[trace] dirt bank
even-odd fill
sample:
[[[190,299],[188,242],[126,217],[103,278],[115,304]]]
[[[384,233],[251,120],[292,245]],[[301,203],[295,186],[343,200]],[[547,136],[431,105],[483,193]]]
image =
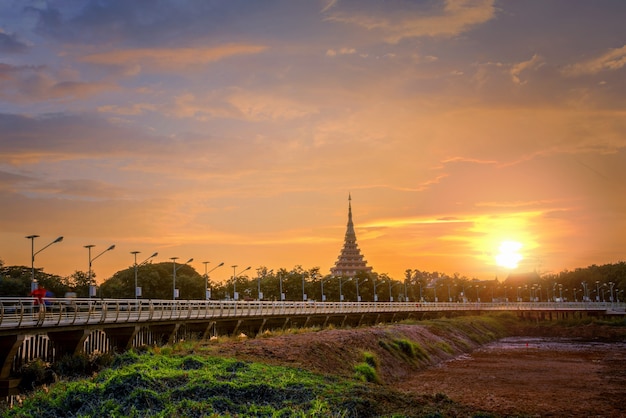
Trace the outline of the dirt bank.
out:
[[[237,357],[241,359],[293,366],[326,374],[354,376],[355,365],[364,361],[364,353],[372,353],[378,361],[377,371],[380,384],[411,395],[441,397],[449,399],[467,408],[462,410],[480,411],[497,416],[554,416],[617,417],[626,415],[626,411],[622,405],[626,395],[626,349],[612,350],[604,346],[593,349],[571,349],[547,350],[524,346],[522,351],[488,349],[486,344],[508,336],[555,337],[591,341],[626,342],[626,328],[597,325],[585,325],[570,327],[509,322],[505,328],[497,321],[487,319],[456,318],[453,325],[445,320],[414,325],[404,324],[357,329],[328,330],[216,343],[208,345],[213,354]]]

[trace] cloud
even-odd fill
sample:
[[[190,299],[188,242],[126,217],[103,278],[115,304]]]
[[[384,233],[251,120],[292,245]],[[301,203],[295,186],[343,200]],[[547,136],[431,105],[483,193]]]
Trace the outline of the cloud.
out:
[[[332,49],[328,49],[326,53],[326,56],[335,57],[333,56],[344,55],[349,55],[356,54],[356,49],[352,48],[342,48],[338,50]]]
[[[522,85],[526,83],[526,81],[522,81],[520,77],[521,73],[527,70],[536,69],[540,67],[544,64],[544,60],[539,55],[535,54],[530,60],[524,61],[513,65],[510,71],[510,73],[512,80],[515,84]]]
[[[15,102],[24,102],[43,101],[53,99],[75,99],[93,96],[104,91],[110,91],[118,89],[116,85],[106,82],[91,82],[68,80],[63,80],[61,75],[56,74],[47,67],[43,66],[20,66],[0,64],[0,97]]]
[[[226,91],[203,94],[184,93],[176,97],[172,113],[178,117],[204,120],[208,118],[222,118],[243,119],[251,121],[283,121],[295,119],[318,113],[318,107],[278,93],[248,91],[238,88],[234,88]]]
[[[495,17],[495,0],[445,0],[444,4],[442,9],[428,12],[408,10],[397,11],[398,8],[394,8],[394,12],[384,12],[379,15],[358,11],[352,12],[337,10],[330,13],[326,20],[340,23],[344,23],[359,26],[367,29],[380,31],[387,42],[395,44],[406,38],[431,37],[453,37],[469,30],[474,26],[485,23]]]
[[[133,68],[140,64],[142,70],[147,72],[158,70],[175,71],[187,69],[194,66],[201,66],[233,56],[240,55],[258,54],[266,50],[267,46],[242,44],[229,44],[214,47],[194,48],[156,48],[124,49],[86,55],[79,58],[80,61],[93,64],[129,67]]]
[[[21,53],[26,52],[29,47],[27,44],[22,42],[18,40],[16,34],[9,34],[0,29],[0,53]]]
[[[575,77],[585,75],[591,75],[606,71],[615,71],[623,68],[626,64],[626,44],[620,48],[612,49],[597,57],[586,61],[570,65],[563,70],[563,74],[570,77]]]

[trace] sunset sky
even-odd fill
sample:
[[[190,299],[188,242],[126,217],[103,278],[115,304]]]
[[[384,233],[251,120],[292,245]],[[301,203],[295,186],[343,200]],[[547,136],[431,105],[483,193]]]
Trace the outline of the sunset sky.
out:
[[[157,263],[176,256],[204,273],[203,261],[226,264],[211,275],[217,282],[232,276],[232,265],[269,268],[318,267],[327,275],[343,245],[350,193],[358,245],[373,270],[401,280],[407,268],[487,279],[503,278],[511,271],[552,272],[626,260],[626,1],[608,0],[333,0],[134,0],[2,0],[0,6],[0,258],[7,265],[30,265],[31,243],[25,236],[37,233],[35,252],[62,234],[64,240],[37,254],[34,266],[64,276],[88,269],[87,244],[94,244],[92,258],[113,243],[117,247],[93,261],[93,269],[100,281],[133,264],[132,251],[140,251],[138,262],[158,250]],[[501,249],[514,249],[517,268],[502,263]]]

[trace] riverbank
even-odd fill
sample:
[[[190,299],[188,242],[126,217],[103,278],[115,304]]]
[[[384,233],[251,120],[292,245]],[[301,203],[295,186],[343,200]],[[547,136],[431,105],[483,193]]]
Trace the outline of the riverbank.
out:
[[[108,406],[117,408],[115,416],[273,416],[351,416],[360,417],[393,416],[510,416],[523,414],[541,416],[548,410],[554,416],[606,416],[607,408],[595,415],[572,415],[577,409],[526,408],[530,405],[557,405],[550,397],[570,399],[570,404],[590,403],[583,396],[596,390],[611,402],[624,397],[624,361],[608,356],[584,356],[562,351],[552,357],[552,366],[542,365],[546,358],[542,349],[519,353],[482,351],[492,342],[514,336],[582,337],[594,341],[626,341],[626,327],[596,323],[562,324],[535,324],[520,322],[513,316],[464,317],[353,329],[296,330],[286,333],[267,333],[256,338],[238,337],[179,343],[175,346],[150,349],[146,354],[123,355],[112,370],[76,385],[61,384],[26,400],[21,408],[6,412],[8,417],[43,416],[41,412],[58,413],[49,416],[99,416]],[[567,382],[591,382],[594,388],[568,387]],[[144,379],[154,367],[159,368],[159,377]],[[547,376],[556,376],[563,379],[546,379],[543,386],[534,384]],[[178,359],[179,363],[167,366],[160,359]],[[608,367],[612,368],[611,379],[603,379]],[[228,372],[214,373],[211,369],[220,367]],[[65,415],[57,415],[61,408],[70,408]],[[531,375],[538,370],[545,370],[544,375]]]

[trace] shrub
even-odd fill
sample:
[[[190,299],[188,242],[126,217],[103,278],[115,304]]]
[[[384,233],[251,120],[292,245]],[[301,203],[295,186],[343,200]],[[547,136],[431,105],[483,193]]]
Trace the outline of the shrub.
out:
[[[21,377],[20,388],[27,390],[31,390],[40,385],[46,383],[46,379],[49,375],[49,364],[40,359],[35,359],[23,365],[18,372]]]
[[[360,380],[373,383],[380,383],[380,380],[376,371],[373,367],[366,363],[360,363],[355,366],[355,377]]]
[[[363,354],[365,363],[377,370],[379,366],[379,362],[377,358],[374,353],[368,352],[364,352]]]

